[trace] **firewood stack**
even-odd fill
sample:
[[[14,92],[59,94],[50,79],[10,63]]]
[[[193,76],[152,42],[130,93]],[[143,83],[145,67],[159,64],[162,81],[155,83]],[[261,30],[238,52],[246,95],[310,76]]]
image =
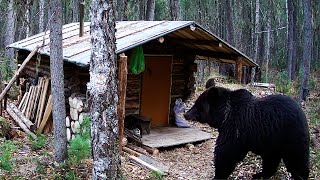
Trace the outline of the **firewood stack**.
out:
[[[73,93],[68,99],[69,100],[70,112],[70,116],[67,116],[66,119],[67,133],[67,137],[68,141],[69,141],[74,138],[76,134],[80,133],[80,126],[86,116],[89,116],[89,109],[87,104],[85,95],[77,93]]]
[[[8,113],[17,121],[22,121],[31,132],[37,131],[42,133],[43,132],[47,133],[51,131],[52,127],[52,97],[50,91],[50,79],[46,77],[39,77],[37,85],[31,85],[27,82],[26,90],[17,108],[14,104],[10,104],[7,109]]]

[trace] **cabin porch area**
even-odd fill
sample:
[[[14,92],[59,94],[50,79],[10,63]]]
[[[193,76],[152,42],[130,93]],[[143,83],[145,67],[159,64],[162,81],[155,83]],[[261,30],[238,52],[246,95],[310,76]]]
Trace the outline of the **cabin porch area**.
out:
[[[185,144],[191,143],[198,142],[210,139],[212,138],[212,134],[203,131],[197,128],[193,128],[193,127],[189,128],[167,127],[153,127],[155,128],[151,128],[150,134],[144,135],[141,139],[142,143],[147,146],[154,148],[168,147]]]

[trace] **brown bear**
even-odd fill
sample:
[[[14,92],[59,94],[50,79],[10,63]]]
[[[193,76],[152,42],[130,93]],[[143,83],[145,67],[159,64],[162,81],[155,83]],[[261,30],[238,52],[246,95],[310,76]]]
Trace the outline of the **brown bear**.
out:
[[[262,178],[269,179],[276,172],[282,158],[287,169],[291,174],[293,179],[308,179],[309,173],[309,133],[307,121],[303,111],[299,105],[290,97],[282,95],[272,95],[261,98],[255,98],[249,91],[242,89],[233,91],[223,88],[213,86],[203,92],[195,102],[194,106],[184,115],[187,120],[194,120],[203,123],[207,123],[212,127],[218,129],[219,135],[217,139],[214,153],[215,169],[215,175],[214,179],[225,179],[229,177],[238,162],[242,161],[249,151],[261,156],[263,161],[263,170],[252,177],[256,179]]]

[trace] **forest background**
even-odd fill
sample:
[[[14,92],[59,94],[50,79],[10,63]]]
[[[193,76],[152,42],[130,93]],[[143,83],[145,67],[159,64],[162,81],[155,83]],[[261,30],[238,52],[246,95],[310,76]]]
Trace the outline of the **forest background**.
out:
[[[144,0],[116,0],[116,20],[143,20],[148,19],[148,11],[154,11],[154,20],[190,20],[195,21],[204,27],[208,29],[250,57],[260,65],[262,72],[262,82],[272,82],[283,86],[282,91],[289,91],[292,84],[299,86],[302,73],[303,51],[305,46],[304,41],[304,21],[305,23],[303,6],[306,2],[298,0],[266,0],[262,1],[256,0],[243,0],[239,1],[233,0],[154,0],[154,6],[147,6],[150,1]],[[0,27],[0,51],[1,69],[2,75],[4,79],[8,79],[12,74],[14,67],[14,53],[12,49],[5,49],[6,45],[46,30],[48,20],[49,4],[46,0],[0,0],[0,22],[3,26]],[[311,39],[311,47],[305,48],[310,50],[311,54],[310,65],[310,79],[308,88],[312,89],[315,85],[313,77],[315,72],[320,68],[320,46],[320,36],[316,36],[320,33],[320,1],[311,1],[311,23],[313,38]],[[65,0],[63,3],[63,23],[65,24],[78,21],[79,13],[79,0]],[[89,21],[90,1],[85,0],[85,21]],[[146,8],[150,7],[155,9]]]

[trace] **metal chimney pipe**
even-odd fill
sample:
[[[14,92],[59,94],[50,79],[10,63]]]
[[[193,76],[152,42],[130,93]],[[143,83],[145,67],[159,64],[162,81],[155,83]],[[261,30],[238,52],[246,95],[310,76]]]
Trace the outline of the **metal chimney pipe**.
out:
[[[79,9],[80,13],[79,11],[80,21],[79,36],[80,37],[82,37],[84,33],[84,8],[85,2],[83,1],[82,0],[79,4]]]

